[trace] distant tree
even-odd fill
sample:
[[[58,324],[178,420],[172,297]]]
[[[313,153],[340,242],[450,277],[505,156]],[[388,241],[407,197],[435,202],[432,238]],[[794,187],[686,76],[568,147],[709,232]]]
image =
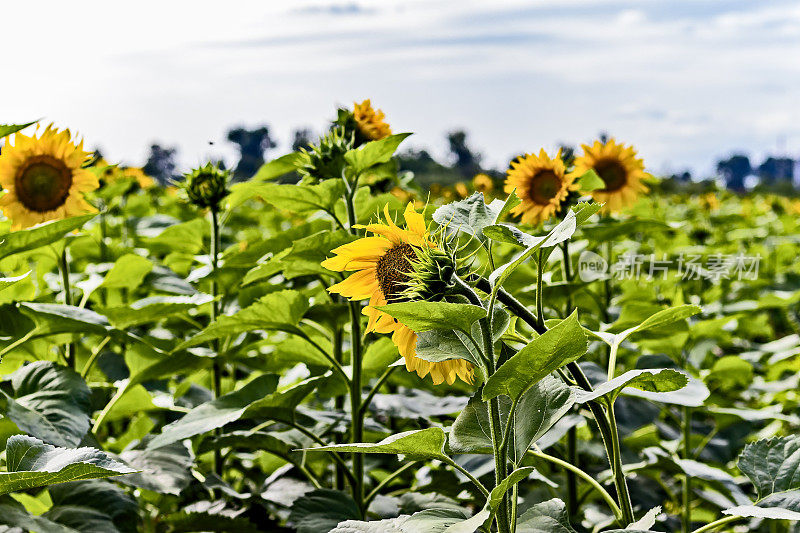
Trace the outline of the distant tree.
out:
[[[148,175],[152,177],[162,185],[166,185],[176,178],[176,171],[177,165],[175,160],[177,149],[173,147],[166,148],[158,144],[153,144],[150,148],[150,152],[147,160],[142,170]]]
[[[299,128],[294,131],[293,134],[292,151],[296,151],[302,148],[308,148],[312,143],[312,138],[313,134],[310,128]]]
[[[734,154],[729,159],[717,161],[717,171],[721,174],[725,181],[727,188],[737,191],[742,191],[745,189],[744,182],[745,178],[752,173],[752,167],[748,156],[741,154]]]
[[[794,170],[795,162],[793,159],[784,157],[768,157],[758,168],[758,175],[762,183],[769,184],[785,181],[792,182],[794,177]]]
[[[462,176],[454,169],[440,163],[433,158],[427,150],[411,148],[399,153],[397,156],[398,166],[400,171],[409,171],[414,174],[415,182],[422,187],[426,188],[435,183],[442,185],[446,185],[454,183],[461,180]]]
[[[481,170],[480,162],[481,160],[481,155],[473,151],[467,144],[467,133],[462,130],[456,130],[447,134],[450,152],[455,161],[454,168],[465,178],[471,178]]]
[[[233,175],[235,180],[240,180],[247,179],[253,176],[264,163],[268,150],[277,146],[276,142],[270,135],[270,129],[267,125],[251,130],[240,127],[232,129],[227,133],[227,139],[238,146],[240,157],[239,161],[234,169]]]

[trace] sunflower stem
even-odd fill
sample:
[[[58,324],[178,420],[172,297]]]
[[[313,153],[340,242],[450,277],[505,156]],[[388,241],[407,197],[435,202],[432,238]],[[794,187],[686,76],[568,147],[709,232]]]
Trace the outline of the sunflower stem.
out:
[[[211,295],[213,299],[211,303],[210,322],[214,323],[217,319],[220,313],[219,303],[217,299],[218,293],[218,286],[215,278],[218,267],[218,259],[220,244],[220,232],[218,210],[212,207],[210,210],[211,228],[210,258],[212,270],[211,273]],[[220,346],[219,339],[212,340],[212,348],[214,352],[214,360],[212,369],[213,391],[214,398],[219,398],[222,393],[222,368],[219,360],[220,352]],[[223,468],[223,459],[219,448],[215,446],[213,460],[214,470],[215,474],[221,477]],[[219,427],[213,432],[217,437],[222,433]]]
[[[62,280],[65,305],[72,306],[73,302],[71,293],[70,280],[69,281],[70,273],[68,251],[66,244],[62,251],[59,262]],[[76,346],[73,340],[66,344],[66,365],[70,368],[74,370],[76,365]]]
[[[499,402],[499,396],[489,400],[488,406],[489,421],[495,464],[495,487],[500,485],[508,474],[507,456],[508,428],[504,431],[500,417]],[[495,356],[491,325],[491,308],[485,317],[479,321],[483,342],[483,351],[489,366],[487,374],[487,380],[496,370],[497,362]],[[499,533],[510,533],[515,526],[509,522],[510,497],[506,493],[497,511],[496,520]],[[455,274],[453,277],[459,292],[463,295],[474,305],[483,307],[483,303],[480,298],[469,285]],[[512,421],[506,420],[509,426]]]
[[[682,524],[684,533],[689,533],[691,530],[692,514],[691,509],[691,476],[687,473],[684,477],[682,488]],[[683,418],[682,422],[683,428],[683,440],[682,444],[683,448],[683,459],[692,459],[691,440],[691,424],[692,414],[691,407],[685,406],[683,409]]]
[[[573,304],[570,285],[572,281],[571,260],[569,249],[569,240],[565,240],[561,246],[563,261],[563,275],[566,286],[566,303],[565,316],[569,316],[573,311]],[[577,476],[575,472],[571,470],[567,470],[566,475],[568,516],[574,522],[577,517],[578,509],[578,486]],[[567,458],[568,462],[578,468],[580,468],[579,459],[577,451],[577,428],[571,427],[567,433]]]
[[[351,419],[351,443],[363,442],[363,433],[364,419],[366,411],[362,409],[362,382],[361,321],[360,304],[350,301],[349,306],[351,325],[351,355],[352,377],[350,381]],[[354,482],[352,487],[353,497],[363,518],[365,512],[364,503],[364,470],[363,455],[358,453],[352,453],[352,461]],[[356,235],[356,219],[355,208],[353,200],[359,176],[355,176],[352,185],[343,173],[342,177],[347,191],[344,197],[348,219],[348,228],[351,234]]]

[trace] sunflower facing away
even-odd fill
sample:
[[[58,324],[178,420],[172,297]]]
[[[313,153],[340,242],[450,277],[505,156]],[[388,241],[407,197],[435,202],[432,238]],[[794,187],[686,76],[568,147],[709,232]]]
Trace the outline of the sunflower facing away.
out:
[[[38,138],[34,135],[29,137],[20,133],[15,133],[13,145],[8,137],[0,155],[0,184],[6,193],[0,198],[0,209],[12,222],[12,230],[24,229],[46,221],[66,218],[93,211],[93,207],[83,198],[83,193],[96,189],[99,185],[97,177],[90,171],[82,167],[91,154],[84,151],[82,141],[77,145],[71,140],[69,130],[60,131],[49,125]]]
[[[409,328],[386,314],[374,308],[399,299],[409,277],[407,273],[412,269],[410,260],[416,258],[415,248],[432,247],[423,216],[415,211],[413,205],[409,204],[404,213],[406,228],[398,227],[389,216],[388,207],[384,209],[386,224],[380,222],[365,226],[366,230],[373,234],[332,250],[335,256],[324,261],[321,266],[336,271],[356,271],[344,280],[328,289],[352,300],[369,299],[369,306],[362,312],[369,317],[367,332],[392,333],[392,339],[405,361],[407,370],[416,372],[421,378],[430,374],[435,385],[445,382],[452,385],[457,377],[468,383],[472,383],[474,375],[473,366],[465,360],[455,359],[442,362],[428,362],[416,357],[417,334]]]
[[[614,139],[610,139],[605,143],[596,140],[592,146],[582,145],[584,152],[582,156],[576,158],[573,173],[576,178],[582,175],[590,169],[594,169],[605,184],[605,188],[589,192],[597,203],[604,203],[603,211],[607,213],[620,211],[624,208],[634,203],[640,193],[644,193],[649,190],[641,181],[646,177],[643,160],[636,157],[636,152],[633,147],[617,143]]]
[[[372,108],[370,100],[368,99],[360,103],[354,103],[353,116],[359,131],[367,140],[380,140],[392,134],[389,124],[385,122],[385,113],[379,109],[376,110]]]
[[[548,219],[561,210],[561,205],[571,191],[576,190],[577,186],[574,182],[575,178],[574,174],[567,174],[565,166],[562,160],[560,150],[552,160],[542,148],[537,156],[533,154],[527,154],[518,158],[511,163],[505,183],[505,192],[510,193],[516,190],[516,195],[523,201],[510,212],[521,216],[522,222],[535,225]]]

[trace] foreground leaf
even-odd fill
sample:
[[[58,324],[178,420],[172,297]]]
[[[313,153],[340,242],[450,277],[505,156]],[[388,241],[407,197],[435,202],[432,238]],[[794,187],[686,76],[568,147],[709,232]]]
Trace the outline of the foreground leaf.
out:
[[[0,260],[18,253],[35,249],[61,240],[69,233],[80,228],[87,222],[97,215],[89,214],[55,221],[47,222],[31,228],[12,232],[8,234],[0,236]]]
[[[178,345],[173,351],[178,351],[207,342],[211,340],[258,330],[279,330],[291,332],[299,332],[297,325],[307,310],[309,305],[308,299],[298,292],[290,290],[283,290],[264,296],[250,306],[243,309],[233,315],[220,317],[214,322],[193,337]]]
[[[21,367],[10,376],[14,393],[13,397],[0,390],[0,412],[14,422],[20,430],[46,442],[57,446],[74,447],[78,445],[89,430],[90,424],[89,414],[91,410],[90,400],[91,392],[81,377],[73,370],[48,361],[38,361]]]
[[[6,447],[7,472],[0,472],[0,494],[49,485],[89,479],[96,479],[134,473],[134,470],[113,459],[103,452],[92,448],[69,449],[52,446],[32,437],[15,435],[8,439]]]
[[[576,311],[572,315],[532,341],[502,365],[488,380],[483,390],[483,399],[486,401],[502,394],[517,400],[527,390],[558,368],[576,360],[586,353],[588,345],[586,336],[578,321]]]
[[[241,418],[249,405],[275,391],[278,383],[278,377],[274,375],[262,375],[247,384],[240,389],[198,406],[178,420],[164,427],[161,433],[148,443],[147,448],[152,449],[163,447],[181,440],[205,433]]]
[[[668,393],[685,387],[688,382],[687,376],[682,373],[672,369],[640,369],[629,371],[611,380],[596,386],[592,392],[581,390],[575,390],[577,403],[583,403],[607,396],[613,401],[625,387],[631,387],[650,393]],[[649,398],[657,401],[658,395],[651,394]]]
[[[348,494],[338,491],[327,489],[318,489],[307,494],[296,500],[292,506],[289,521],[294,524],[298,533],[317,533],[331,531],[341,522],[350,519],[358,518],[360,514],[358,507]]]
[[[436,302],[417,301],[413,302],[392,303],[382,306],[374,306],[378,310],[383,311],[404,324],[416,332],[423,332],[433,330],[457,330],[467,333],[471,331],[471,325],[486,316],[486,311],[481,307],[475,305],[444,302]]]
[[[449,460],[444,451],[446,437],[444,432],[441,428],[435,427],[422,430],[408,431],[391,436],[377,443],[361,443],[332,445],[320,447],[309,448],[305,451],[325,451],[332,450],[344,452],[359,453],[402,454],[414,459],[430,459]]]

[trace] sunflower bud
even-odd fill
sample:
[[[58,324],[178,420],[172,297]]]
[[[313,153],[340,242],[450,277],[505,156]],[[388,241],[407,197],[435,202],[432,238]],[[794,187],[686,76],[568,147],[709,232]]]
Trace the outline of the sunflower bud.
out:
[[[353,133],[347,134],[344,127],[333,127],[329,133],[320,138],[317,145],[311,145],[309,149],[301,149],[301,164],[297,171],[304,179],[308,178],[313,181],[341,178],[345,163],[344,154],[354,147]]]
[[[452,292],[456,284],[455,276],[465,276],[468,270],[467,265],[460,265],[457,255],[458,250],[454,250],[452,239],[446,238],[442,232],[436,247],[415,247],[416,257],[409,260],[412,270],[407,275],[407,279],[402,295],[403,299],[410,300],[439,301]]]
[[[209,162],[205,166],[195,169],[184,175],[185,179],[182,186],[189,201],[196,206],[202,208],[210,208],[213,210],[218,210],[221,202],[230,192],[227,187],[229,179],[229,172],[221,169]]]

